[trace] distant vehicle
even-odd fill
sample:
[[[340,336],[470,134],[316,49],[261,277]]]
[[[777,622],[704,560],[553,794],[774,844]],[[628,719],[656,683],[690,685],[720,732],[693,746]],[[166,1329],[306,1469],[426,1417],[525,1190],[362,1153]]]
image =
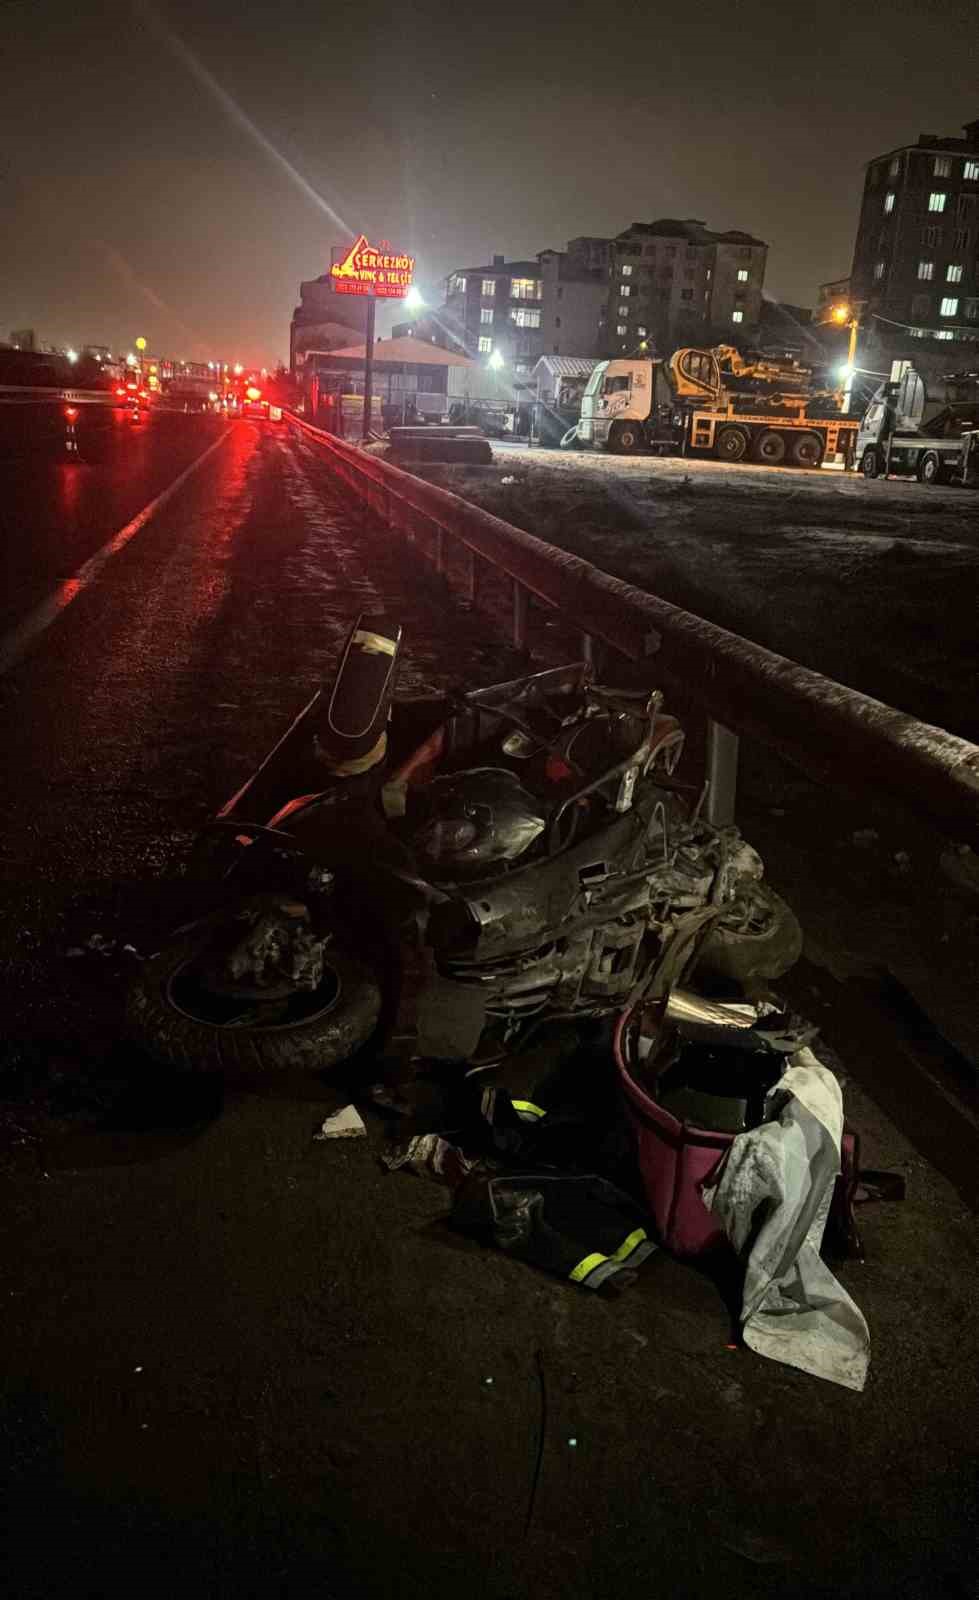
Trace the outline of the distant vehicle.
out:
[[[939,484],[957,477],[969,483],[979,480],[979,371],[946,375],[944,400],[929,404],[923,379],[910,364],[898,380],[882,382],[872,399],[857,435],[857,462],[866,478],[890,475],[914,476],[926,484]]]
[[[816,386],[812,370],[794,361],[742,357],[732,345],[710,349],[680,348],[668,359],[617,359],[597,363],[585,389],[577,429],[577,442],[627,454],[642,448],[686,455],[704,454],[732,464],[749,459],[757,463],[817,468],[827,455],[852,456],[859,421],[841,414],[839,391]]]

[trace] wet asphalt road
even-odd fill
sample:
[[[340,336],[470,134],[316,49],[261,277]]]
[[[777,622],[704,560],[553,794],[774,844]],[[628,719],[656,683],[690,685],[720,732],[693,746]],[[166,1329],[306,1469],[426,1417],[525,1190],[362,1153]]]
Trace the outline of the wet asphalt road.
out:
[[[235,788],[319,682],[357,609],[397,611],[408,632],[406,687],[462,675],[483,682],[510,665],[485,622],[462,613],[423,568],[345,512],[311,446],[254,424],[237,424],[171,500],[79,588],[59,589],[219,434],[210,420],[159,417],[105,465],[58,466],[4,513],[3,557],[19,588],[4,620],[8,632],[56,592],[66,601],[0,680],[0,835],[3,1137],[0,1177],[0,1483],[10,1523],[5,1585],[13,1596],[224,1595],[589,1596],[703,1595],[965,1596],[971,1592],[976,1514],[975,1254],[973,1221],[958,1194],[856,1085],[847,1100],[870,1163],[906,1172],[908,1202],[865,1212],[868,1263],[840,1271],[871,1321],[875,1365],[862,1397],[725,1349],[728,1321],[712,1287],[694,1273],[658,1256],[621,1303],[598,1301],[458,1239],[446,1231],[444,1191],[379,1169],[377,1121],[364,1144],[313,1145],[332,1093],[230,1096],[222,1111],[193,1090],[166,1094],[117,1039],[125,973],[158,932],[164,885],[199,822]],[[542,1352],[547,1407],[539,1485],[526,1528],[543,1410],[536,1351]],[[85,947],[94,934],[115,945],[104,955]]]

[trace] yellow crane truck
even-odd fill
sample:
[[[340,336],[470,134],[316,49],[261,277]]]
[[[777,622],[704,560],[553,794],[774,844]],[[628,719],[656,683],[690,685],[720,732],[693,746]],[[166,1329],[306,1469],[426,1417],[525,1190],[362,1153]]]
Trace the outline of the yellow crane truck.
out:
[[[746,462],[816,468],[827,458],[841,453],[846,463],[852,462],[859,420],[841,413],[842,397],[838,390],[814,387],[812,370],[795,361],[744,357],[732,346],[721,345],[711,349],[681,348],[667,359],[614,359],[597,363],[582,398],[576,443],[624,454],[647,448],[662,453],[709,456],[731,463]]]

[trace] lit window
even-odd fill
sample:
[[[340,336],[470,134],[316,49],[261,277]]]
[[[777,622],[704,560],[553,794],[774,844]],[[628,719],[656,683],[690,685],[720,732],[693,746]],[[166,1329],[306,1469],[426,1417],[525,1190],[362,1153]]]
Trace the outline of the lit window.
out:
[[[885,213],[889,213],[893,211],[895,199],[894,191],[890,191],[885,195],[883,207]]]
[[[460,294],[465,292],[466,286],[466,279],[464,275],[455,274],[450,277],[448,284],[448,291],[449,295]]]
[[[959,302],[957,297],[944,297],[941,302],[940,315],[951,317],[957,315]]]
[[[739,269],[737,273],[737,282],[747,282],[749,278],[749,273],[747,269]]]
[[[623,276],[630,276],[633,272],[633,266],[630,264],[624,264],[621,268],[621,272]]]
[[[940,213],[944,211],[947,199],[947,193],[940,191],[932,191],[929,196],[928,208],[929,212]]]
[[[742,323],[744,314],[741,309],[733,311],[732,316],[732,322],[737,323]]]
[[[494,317],[494,309],[483,307],[480,312],[480,322],[484,325],[489,325],[493,323]]]
[[[933,171],[935,176],[943,177],[947,177],[951,175],[951,161],[949,157],[939,156],[934,159]]]
[[[874,278],[878,281],[883,278],[886,267],[885,261],[880,260],[875,264],[874,273]]]
[[[966,181],[979,181],[979,160],[974,160],[970,159],[965,161],[963,176]]]
[[[936,340],[949,341],[953,340],[954,335],[952,330],[935,330],[933,336]]]
[[[949,264],[947,268],[946,277],[946,281],[950,283],[958,283],[962,281],[963,273],[963,268],[962,264]]]
[[[917,276],[919,280],[926,281],[932,281],[934,273],[934,263],[930,260],[919,260]]]
[[[620,295],[624,298],[631,296],[631,286],[627,284],[622,284],[620,287]]]
[[[493,343],[492,338],[485,336],[480,336],[478,340],[478,349],[480,353],[491,353],[493,348]]]
[[[622,336],[626,335],[628,330],[626,324],[618,324],[616,330],[618,336]]]
[[[620,304],[618,307],[618,315],[621,317],[627,317],[631,309],[628,304]]]
[[[495,296],[496,282],[495,278],[483,278],[481,288],[481,293],[483,297],[491,298]]]
[[[511,299],[533,300],[540,298],[540,280],[528,279],[511,279]]]
[[[640,325],[637,328],[637,335],[642,338],[647,336],[647,327]],[[979,302],[970,302],[970,304],[979,304]]]
[[[511,318],[516,327],[527,328],[538,328],[541,324],[541,313],[540,309],[520,308],[511,308]]]

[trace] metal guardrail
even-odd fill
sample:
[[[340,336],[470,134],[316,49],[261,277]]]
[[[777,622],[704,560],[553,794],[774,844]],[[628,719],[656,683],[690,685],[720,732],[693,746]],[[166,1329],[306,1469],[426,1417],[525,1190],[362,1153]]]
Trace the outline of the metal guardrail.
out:
[[[737,735],[747,735],[774,750],[816,781],[887,797],[969,843],[979,842],[979,746],[880,702],[616,578],[465,501],[288,413],[288,421],[327,450],[338,476],[388,525],[410,535],[427,523],[435,569],[445,571],[445,539],[455,540],[467,553],[467,596],[477,602],[480,566],[486,562],[512,580],[512,635],[515,648],[526,649],[528,597],[532,595],[554,608],[583,635],[586,658],[596,637],[633,662],[650,658],[650,674],[665,687],[693,699],[712,722],[708,738],[708,771],[714,792],[713,821],[723,823],[732,814]]]

